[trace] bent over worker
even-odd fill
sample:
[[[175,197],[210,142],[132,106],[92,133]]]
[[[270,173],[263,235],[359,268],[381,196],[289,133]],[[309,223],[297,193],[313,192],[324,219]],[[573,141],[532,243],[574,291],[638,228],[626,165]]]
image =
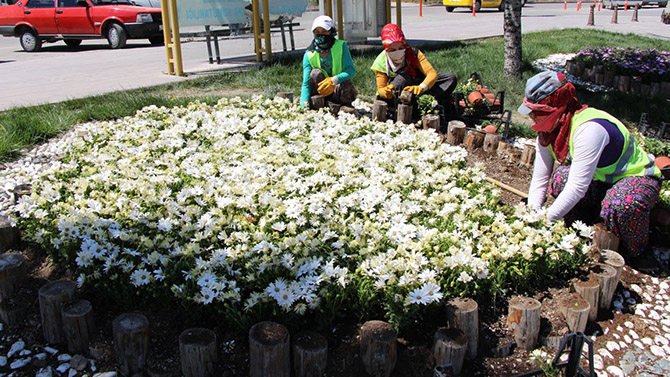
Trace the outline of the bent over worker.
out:
[[[658,200],[661,187],[661,171],[654,163],[654,157],[644,151],[621,121],[606,112],[583,105],[575,96],[575,87],[560,73],[544,71],[527,80],[523,103],[519,108],[520,113],[529,114],[534,123],[531,128],[538,132],[536,154],[528,201],[529,206],[538,208],[543,205],[547,188],[556,199],[548,209],[546,215],[549,219],[564,219],[568,224],[577,219],[587,222],[595,222],[602,218],[608,229],[620,238],[620,252],[633,267],[653,268],[656,263],[649,253],[643,253],[648,242],[650,212]],[[555,160],[561,163],[552,174]]]
[[[322,15],[314,20],[312,27],[314,38],[303,57],[303,79],[300,102],[301,108],[310,105],[310,97],[317,94],[324,96],[326,100],[341,105],[350,106],[357,96],[357,92],[351,81],[356,75],[354,64],[347,42],[335,38],[337,33],[332,19],[328,16]]]
[[[394,98],[404,90],[411,91],[416,97],[425,93],[435,96],[438,104],[442,105],[447,114],[443,111],[441,115],[441,124],[445,126],[451,111],[452,104],[451,95],[457,83],[457,77],[451,72],[437,72],[426,58],[422,52],[416,48],[410,46],[406,41],[404,34],[398,25],[392,24],[386,24],[381,31],[381,38],[384,49],[377,57],[370,68],[375,72],[378,98],[385,100],[390,106],[395,106]]]

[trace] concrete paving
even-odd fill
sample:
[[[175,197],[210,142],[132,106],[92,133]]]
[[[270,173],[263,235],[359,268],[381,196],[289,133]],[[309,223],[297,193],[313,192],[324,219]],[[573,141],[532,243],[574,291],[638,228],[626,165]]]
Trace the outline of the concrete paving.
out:
[[[182,38],[185,77],[176,77],[164,74],[167,70],[165,47],[152,46],[145,40],[130,40],[126,49],[112,51],[103,39],[86,41],[76,50],[69,49],[61,42],[46,44],[39,53],[26,53],[21,48],[17,37],[0,37],[0,110],[17,107],[56,102],[98,94],[181,81],[219,70],[242,69],[255,64],[253,38],[249,35],[223,38],[220,42],[223,64],[209,64],[205,38]],[[449,41],[503,35],[503,13],[495,10],[483,10],[474,17],[467,8],[459,8],[448,14],[442,5],[423,6],[421,18],[418,4],[403,4],[402,25],[406,35],[412,42],[429,41]],[[575,3],[569,3],[566,11],[561,3],[529,3],[523,9],[522,28],[524,32],[570,28],[587,28],[588,8],[586,4],[577,12]],[[670,26],[660,23],[661,8],[644,6],[639,12],[639,22],[631,22],[632,11],[619,11],[618,24],[611,24],[612,10],[595,11],[595,25],[590,28],[626,33],[634,33],[655,38],[670,39]],[[312,39],[310,28],[313,19],[319,15],[318,10],[309,10],[295,21],[301,23],[294,33],[296,49],[304,49]],[[283,49],[280,32],[272,32],[272,50],[278,53]],[[204,30],[204,28],[190,28],[186,31]],[[378,42],[378,38],[369,38],[370,42]],[[295,73],[298,87],[299,74]],[[395,8],[392,14],[395,21]]]

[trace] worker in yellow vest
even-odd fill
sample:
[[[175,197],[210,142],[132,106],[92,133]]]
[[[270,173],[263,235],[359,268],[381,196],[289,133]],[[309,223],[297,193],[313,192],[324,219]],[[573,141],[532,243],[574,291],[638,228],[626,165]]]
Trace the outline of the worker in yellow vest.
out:
[[[531,128],[538,132],[533,174],[529,190],[528,205],[537,209],[543,205],[547,189],[556,199],[546,212],[547,218],[554,220],[563,219],[569,224],[576,220],[591,223],[604,221],[608,229],[620,238],[620,252],[632,266],[641,269],[655,269],[659,265],[650,253],[645,251],[648,242],[650,213],[658,200],[661,187],[661,170],[655,164],[655,157],[646,153],[637,143],[626,127],[617,119],[606,112],[583,105],[575,96],[575,87],[560,73],[545,70],[527,80],[523,103],[519,108],[520,113],[529,115],[534,123]],[[554,170],[555,160],[561,164]]]
[[[397,97],[402,90],[411,91],[416,97],[425,93],[433,95],[444,110],[440,112],[441,118],[441,128],[446,128],[446,123],[453,112],[452,107],[453,105],[451,95],[457,83],[457,77],[452,72],[438,73],[429,62],[421,51],[409,45],[406,40],[404,34],[398,25],[388,24],[382,28],[381,37],[384,50],[377,56],[370,69],[375,72],[378,98],[386,101],[391,108],[395,106]],[[418,111],[413,111],[415,118],[419,116]]]
[[[303,80],[301,92],[300,105],[303,107],[310,106],[310,97],[319,94],[326,97],[326,101],[341,105],[351,106],[357,95],[357,92],[351,80],[355,77],[356,73],[352,57],[346,42],[336,38],[337,32],[331,17],[323,15],[316,18],[311,26],[314,38],[303,57]]]

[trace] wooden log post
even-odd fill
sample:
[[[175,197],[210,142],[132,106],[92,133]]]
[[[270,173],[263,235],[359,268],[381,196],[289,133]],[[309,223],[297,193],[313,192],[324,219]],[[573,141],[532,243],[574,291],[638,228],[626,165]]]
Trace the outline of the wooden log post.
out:
[[[62,342],[64,334],[62,327],[62,320],[61,309],[64,304],[73,300],[75,296],[76,284],[74,281],[64,280],[59,280],[47,284],[41,287],[38,292],[42,327],[45,340],[47,343],[56,344]]]
[[[432,129],[436,131],[437,132],[439,132],[439,124],[440,126],[439,116],[435,114],[426,114],[422,116],[422,121],[423,129],[425,130]]]
[[[619,245],[619,238],[613,233],[609,231],[604,223],[599,223],[593,226],[595,229],[593,237],[593,246],[600,250],[606,250],[618,251]]]
[[[32,184],[19,184],[14,187],[11,191],[13,193],[14,197],[14,203],[18,203],[19,199],[25,195],[28,195],[32,193]]]
[[[447,136],[446,140],[448,144],[454,145],[458,145],[462,143],[464,139],[466,130],[466,125],[463,121],[451,120],[448,125]]]
[[[497,150],[499,142],[502,140],[502,135],[494,133],[486,133],[484,139],[483,143],[483,147],[484,151],[491,153],[495,152]]]
[[[249,345],[250,377],[290,377],[290,337],[288,329],[281,324],[269,321],[260,322],[252,326],[249,332]]]
[[[483,145],[484,138],[486,133],[480,131],[474,130],[468,131],[464,141],[464,145],[465,145],[467,149],[472,150],[479,148]]]
[[[404,124],[410,124],[412,119],[412,113],[413,107],[410,105],[402,104],[398,104],[397,109],[397,121],[398,121]]]
[[[527,351],[533,350],[537,344],[540,327],[540,323],[541,303],[533,298],[517,296],[513,298],[509,301],[507,324],[514,334],[514,336],[517,346]]]
[[[331,114],[336,115],[339,113],[341,106],[342,105],[332,102],[328,101],[330,102],[327,102],[327,105]]]
[[[20,239],[20,233],[19,229],[13,226],[7,216],[0,216],[0,252],[4,252],[13,248],[19,243]]]
[[[599,261],[612,267],[616,270],[616,281],[618,282],[620,279],[621,273],[625,264],[624,258],[618,253],[612,250],[607,249],[603,249],[600,253]]]
[[[581,296],[584,300],[588,302],[590,307],[588,317],[588,321],[596,321],[598,314],[599,301],[600,285],[596,276],[592,275],[586,280],[577,280],[572,283],[572,290]]]
[[[527,167],[532,167],[534,163],[536,151],[535,146],[531,144],[526,144],[523,151],[521,155],[520,164]]]
[[[124,313],[115,318],[112,323],[113,331],[114,348],[119,371],[123,376],[130,377],[136,373],[141,372],[146,368],[146,362],[149,349],[149,322],[146,316],[138,313]]]
[[[0,302],[4,301],[8,298],[12,297],[15,292],[21,287],[27,275],[26,260],[25,256],[17,253],[0,254]]]
[[[364,323],[360,331],[360,353],[363,364],[367,373],[376,377],[389,377],[394,369],[397,359],[397,334],[394,328],[388,323],[382,321],[372,320]]]
[[[381,100],[375,100],[374,103],[373,108],[372,119],[377,121],[384,122],[386,121],[387,117],[387,108],[388,106],[386,102]]]
[[[309,331],[298,333],[294,338],[292,347],[293,355],[293,365],[294,377],[319,377],[323,376],[326,367],[328,348],[328,343],[325,337],[315,332]]]
[[[573,294],[565,298],[560,305],[562,313],[563,313],[570,332],[584,332],[588,321],[591,307],[589,303],[577,293],[573,293]]]
[[[435,365],[445,367],[450,365],[454,376],[459,376],[463,365],[468,346],[468,340],[465,334],[460,329],[454,328],[443,328],[438,329],[435,334],[432,354]]]
[[[326,101],[324,96],[319,95],[315,95],[310,98],[310,100],[311,108],[314,110],[318,110],[326,106]]]
[[[617,274],[615,268],[605,264],[597,263],[591,269],[591,273],[595,275],[598,280],[600,288],[599,293],[599,309],[605,310],[609,310],[611,303],[618,281],[616,278]]]
[[[63,326],[63,330],[69,352],[73,354],[84,354],[88,352],[90,341],[95,333],[95,325],[92,306],[89,301],[81,299],[70,302],[63,305],[61,311]]]
[[[0,319],[5,325],[12,326],[22,324],[33,309],[34,298],[29,299],[19,296],[11,300],[7,300],[1,303],[0,304]]]
[[[293,92],[287,91],[283,91],[281,92],[277,92],[276,97],[281,98],[287,99],[288,101],[292,103],[294,101],[294,97]]]
[[[414,99],[414,95],[413,93],[409,91],[403,90],[399,96],[399,99],[400,103],[407,105],[411,105],[412,104]]]
[[[470,298],[454,298],[447,303],[446,307],[447,319],[449,326],[460,329],[466,336],[468,343],[466,356],[472,360],[476,359],[477,355],[479,335],[479,328],[478,305],[476,301]]]
[[[217,352],[217,344],[216,335],[213,331],[203,328],[192,328],[183,331],[179,337],[179,344],[182,375],[185,377],[212,377],[216,375]]]

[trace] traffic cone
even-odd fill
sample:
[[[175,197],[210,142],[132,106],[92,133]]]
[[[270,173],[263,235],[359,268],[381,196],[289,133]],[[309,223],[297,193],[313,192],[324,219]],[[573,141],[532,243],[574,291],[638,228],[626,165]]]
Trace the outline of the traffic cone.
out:
[[[567,0],[564,0],[564,10],[567,10]]]
[[[602,0],[599,1],[597,0],[596,1],[598,5],[598,12],[602,11],[601,10]]]
[[[624,11],[627,11],[628,9],[628,0],[625,0],[624,9]]]
[[[633,14],[631,22],[638,22],[638,12],[640,5],[640,3],[636,3]]]
[[[592,4],[590,7],[590,11],[588,19],[587,26],[594,26],[594,20],[595,4]]]
[[[614,6],[613,13],[611,21],[612,24],[617,24],[618,22],[618,5],[614,3],[613,8]]]
[[[577,4],[577,11],[580,11],[581,9],[582,2],[583,1],[579,0]]]
[[[472,9],[472,16],[475,17],[476,15],[476,0],[473,0]]]

